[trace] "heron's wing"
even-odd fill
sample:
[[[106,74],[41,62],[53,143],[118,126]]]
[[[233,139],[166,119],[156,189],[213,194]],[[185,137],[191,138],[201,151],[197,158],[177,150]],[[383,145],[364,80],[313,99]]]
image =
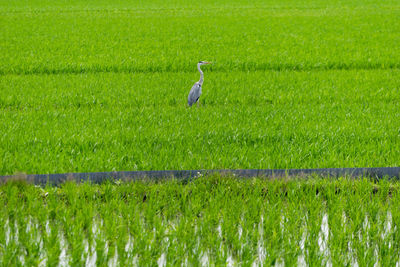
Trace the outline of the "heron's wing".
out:
[[[201,85],[199,83],[195,83],[191,89],[188,96],[188,105],[190,106],[198,100],[201,94]]]

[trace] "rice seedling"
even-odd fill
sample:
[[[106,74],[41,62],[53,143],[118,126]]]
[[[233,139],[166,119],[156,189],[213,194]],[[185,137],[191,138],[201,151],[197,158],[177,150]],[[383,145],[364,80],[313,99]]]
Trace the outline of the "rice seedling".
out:
[[[0,259],[3,264],[58,264],[81,265],[90,262],[97,265],[112,264],[144,265],[181,264],[205,264],[225,265],[229,262],[241,265],[262,264],[295,264],[302,262],[309,264],[352,264],[367,265],[373,263],[384,265],[394,265],[399,261],[397,228],[398,220],[398,182],[341,179],[335,180],[316,178],[290,179],[286,180],[242,179],[228,177],[210,176],[183,183],[176,180],[157,182],[146,181],[116,184],[107,183],[99,185],[67,183],[58,188],[28,186],[20,187],[14,183],[0,185],[2,212],[0,218],[2,225],[0,234],[1,242]]]

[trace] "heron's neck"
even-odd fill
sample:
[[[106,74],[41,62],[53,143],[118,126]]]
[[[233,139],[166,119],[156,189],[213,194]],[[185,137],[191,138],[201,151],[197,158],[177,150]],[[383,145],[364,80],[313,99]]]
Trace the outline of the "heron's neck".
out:
[[[197,67],[200,73],[200,79],[198,83],[201,85],[202,85],[203,81],[203,73],[200,67],[202,65],[198,64]]]

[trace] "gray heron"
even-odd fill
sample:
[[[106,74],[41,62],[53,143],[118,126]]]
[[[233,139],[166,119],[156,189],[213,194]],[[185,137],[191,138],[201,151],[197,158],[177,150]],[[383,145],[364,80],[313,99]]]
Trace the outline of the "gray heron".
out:
[[[197,102],[198,103],[199,98],[202,92],[203,77],[204,79],[203,73],[200,67],[201,65],[210,64],[212,63],[210,62],[204,61],[200,61],[199,63],[198,61],[197,67],[200,73],[200,80],[194,84],[189,93],[188,98],[188,105],[191,106],[195,103]]]

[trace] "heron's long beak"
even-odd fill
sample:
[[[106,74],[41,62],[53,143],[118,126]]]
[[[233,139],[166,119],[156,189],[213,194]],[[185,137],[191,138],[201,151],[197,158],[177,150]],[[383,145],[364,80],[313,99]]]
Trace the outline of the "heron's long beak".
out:
[[[212,62],[205,62],[205,64],[212,64]]]

